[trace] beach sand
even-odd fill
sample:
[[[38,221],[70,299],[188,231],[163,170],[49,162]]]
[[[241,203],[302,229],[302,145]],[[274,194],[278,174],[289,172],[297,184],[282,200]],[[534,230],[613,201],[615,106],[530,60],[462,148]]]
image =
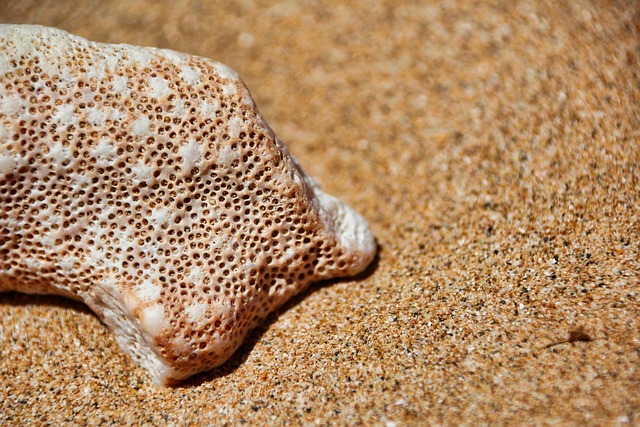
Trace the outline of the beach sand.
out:
[[[172,388],[160,388],[120,350],[110,332],[84,305],[57,297],[0,294],[0,424],[5,425],[326,425],[639,425],[640,419],[640,3],[633,1],[426,1],[276,2],[245,0],[237,2],[165,1],[69,1],[11,0],[0,3],[0,22],[52,25],[92,40],[161,47],[209,57],[232,67],[242,76],[267,121],[323,189],[347,202],[367,218],[381,248],[375,264],[361,277],[316,284],[267,319],[225,365]]]

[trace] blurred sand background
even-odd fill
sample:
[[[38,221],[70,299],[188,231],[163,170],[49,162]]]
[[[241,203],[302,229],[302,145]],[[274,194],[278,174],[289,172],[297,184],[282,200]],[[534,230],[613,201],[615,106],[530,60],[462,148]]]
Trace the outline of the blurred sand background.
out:
[[[215,425],[639,425],[640,419],[640,5],[637,1],[333,1],[135,1],[3,0],[0,4],[0,22],[53,25],[93,40],[163,47],[213,58],[234,68],[244,78],[264,116],[308,172],[329,192],[348,202],[368,219],[382,249],[376,266],[360,278],[318,284],[269,318],[226,365],[175,388],[158,388],[119,349],[110,333],[84,305],[58,298],[0,294],[0,424]]]

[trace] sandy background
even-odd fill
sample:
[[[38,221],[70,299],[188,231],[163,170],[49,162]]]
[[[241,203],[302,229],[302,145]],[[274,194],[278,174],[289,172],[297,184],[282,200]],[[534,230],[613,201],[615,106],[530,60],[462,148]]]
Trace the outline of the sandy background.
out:
[[[233,67],[244,78],[265,117],[312,176],[367,217],[382,249],[377,264],[363,277],[320,284],[292,301],[259,328],[228,364],[172,389],[159,389],[119,349],[110,333],[83,305],[58,298],[0,294],[0,425],[82,424],[215,425],[640,425],[640,3],[633,1],[358,1],[103,1],[3,0],[0,4],[0,22],[49,24],[94,40],[157,46],[210,57]],[[571,337],[587,341],[561,343]]]

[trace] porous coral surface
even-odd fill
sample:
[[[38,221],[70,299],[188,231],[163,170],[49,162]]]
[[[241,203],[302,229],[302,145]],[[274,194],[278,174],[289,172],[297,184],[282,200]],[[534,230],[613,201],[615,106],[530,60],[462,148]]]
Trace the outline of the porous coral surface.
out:
[[[366,267],[376,250],[364,219],[332,197],[323,193],[301,170],[259,114],[244,84],[231,69],[209,60],[165,50],[93,43],[49,27],[4,25],[0,31],[0,290],[61,294],[83,300],[115,331],[117,342],[162,384],[222,364],[241,343],[248,330],[313,280],[354,274]]]

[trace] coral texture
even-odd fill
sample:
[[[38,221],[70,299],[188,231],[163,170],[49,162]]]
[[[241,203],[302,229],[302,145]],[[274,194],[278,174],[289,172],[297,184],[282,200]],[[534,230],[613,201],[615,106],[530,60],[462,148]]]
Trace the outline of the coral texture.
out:
[[[375,243],[364,219],[344,204],[323,192],[304,173],[260,115],[245,86],[233,70],[207,59],[160,49],[94,43],[56,29],[36,26],[2,25],[0,33],[0,290],[64,295],[83,301],[112,329],[121,348],[147,370],[157,383],[165,384],[220,365],[237,349],[250,329],[312,281],[362,272],[374,257]]]

